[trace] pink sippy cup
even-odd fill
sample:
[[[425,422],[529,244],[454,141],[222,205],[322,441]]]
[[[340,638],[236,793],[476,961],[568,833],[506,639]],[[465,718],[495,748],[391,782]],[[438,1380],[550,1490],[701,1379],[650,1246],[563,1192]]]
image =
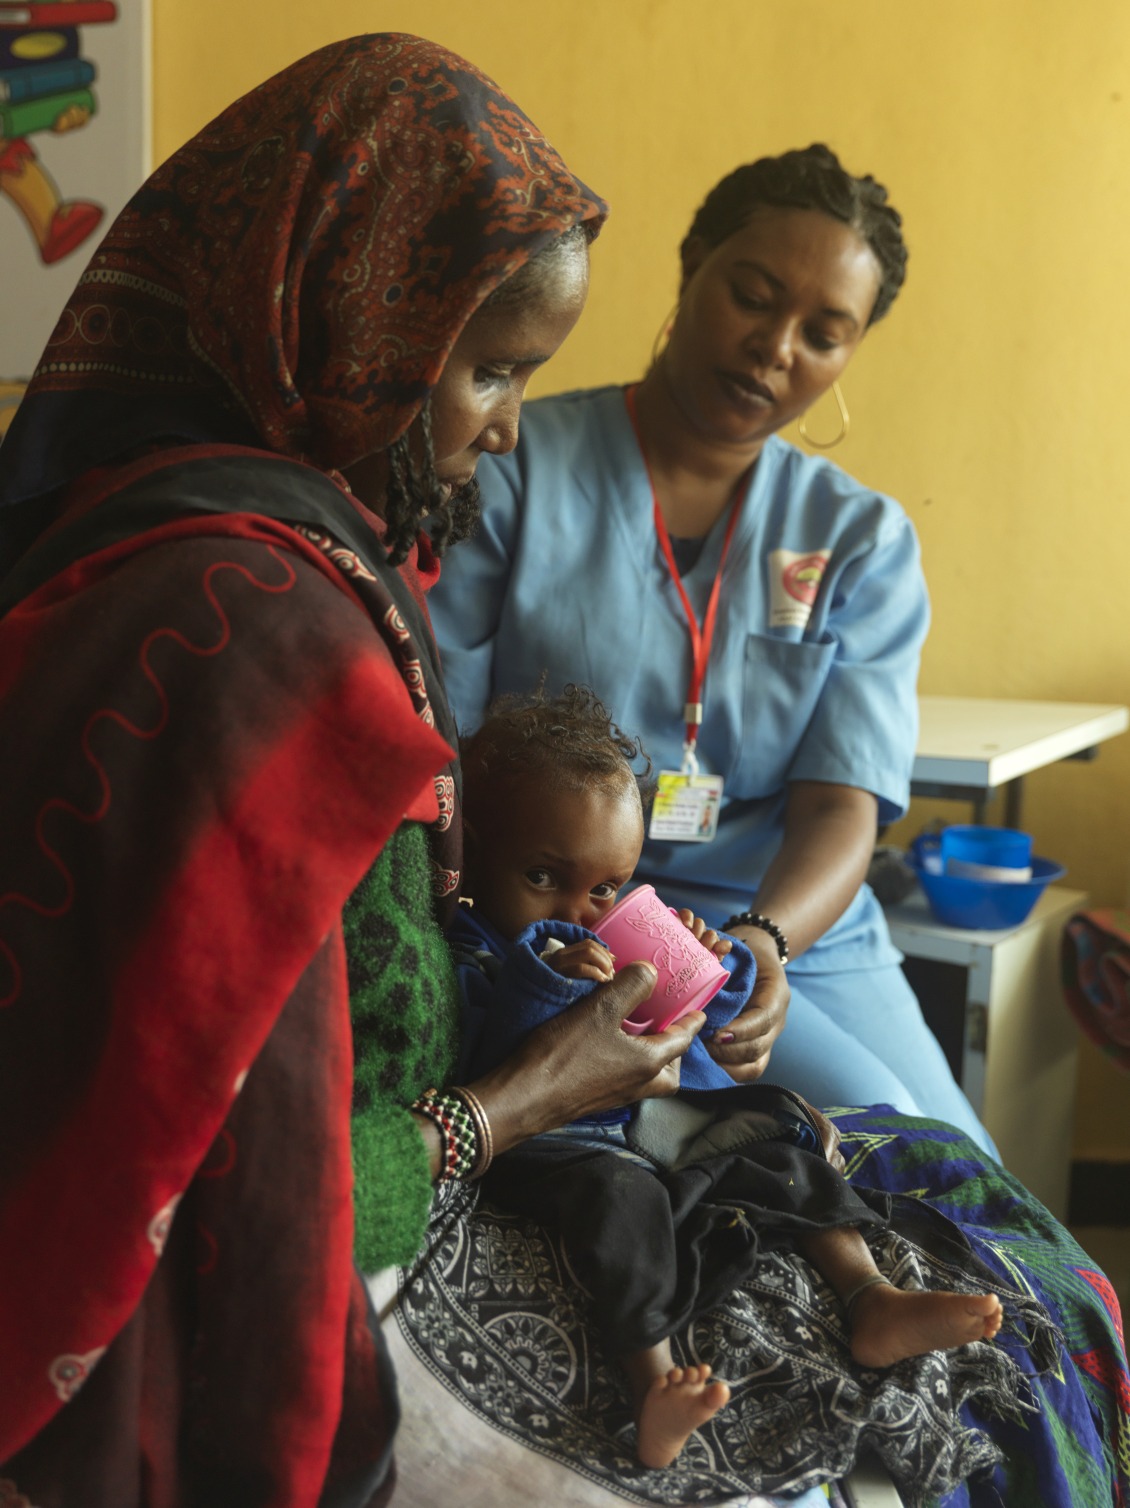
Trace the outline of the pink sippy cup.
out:
[[[728,972],[717,957],[699,942],[674,911],[663,903],[649,884],[634,888],[619,901],[594,930],[616,958],[616,968],[638,961],[651,962],[659,974],[654,992],[624,1020],[624,1030],[636,1035],[660,1032],[687,1012],[703,1009],[727,980]]]

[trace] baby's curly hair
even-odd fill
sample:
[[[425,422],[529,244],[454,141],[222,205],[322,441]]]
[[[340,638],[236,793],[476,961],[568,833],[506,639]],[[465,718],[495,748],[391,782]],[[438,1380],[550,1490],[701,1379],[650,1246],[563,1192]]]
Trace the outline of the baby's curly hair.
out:
[[[530,695],[505,695],[492,701],[478,730],[459,742],[464,784],[464,809],[471,822],[498,790],[514,780],[536,775],[551,789],[581,791],[591,786],[606,787],[622,782],[635,785],[644,801],[651,795],[650,762],[639,739],[628,738],[590,688],[569,683],[560,695],[548,696],[542,688]]]

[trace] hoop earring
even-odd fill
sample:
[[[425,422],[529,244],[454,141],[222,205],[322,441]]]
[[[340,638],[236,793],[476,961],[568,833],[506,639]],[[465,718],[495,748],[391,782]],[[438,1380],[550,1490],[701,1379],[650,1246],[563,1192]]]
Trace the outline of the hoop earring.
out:
[[[838,381],[832,384],[831,391],[838,407],[841,426],[839,432],[831,439],[824,441],[815,440],[808,432],[806,427],[807,413],[801,417],[798,427],[799,435],[806,444],[817,450],[830,450],[846,439],[850,429],[850,415]]]
[[[650,368],[657,365],[665,350],[670,338],[680,302],[676,301],[658,330],[654,339],[651,351]]]

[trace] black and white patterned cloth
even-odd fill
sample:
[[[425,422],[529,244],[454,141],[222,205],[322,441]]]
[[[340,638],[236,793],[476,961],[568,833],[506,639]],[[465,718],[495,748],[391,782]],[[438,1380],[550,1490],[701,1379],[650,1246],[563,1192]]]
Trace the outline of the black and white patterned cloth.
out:
[[[879,1372],[860,1367],[850,1357],[842,1307],[807,1262],[791,1254],[767,1255],[752,1277],[723,1304],[672,1338],[676,1363],[708,1363],[732,1387],[732,1402],[689,1441],[673,1467],[647,1470],[635,1459],[633,1422],[625,1378],[590,1332],[588,1301],[555,1238],[526,1220],[480,1205],[466,1186],[447,1185],[438,1196],[427,1249],[415,1270],[396,1274],[396,1292],[374,1293],[394,1317],[404,1388],[436,1387],[420,1444],[437,1459],[454,1451],[439,1473],[463,1470],[477,1477],[494,1460],[500,1473],[517,1478],[515,1497],[483,1497],[483,1503],[601,1503],[754,1505],[840,1479],[864,1452],[878,1456],[910,1505],[937,1496],[999,1457],[987,1435],[964,1426],[957,1411],[970,1398],[1021,1407],[1007,1357],[990,1343],[915,1358]],[[889,1231],[870,1241],[880,1269],[900,1287],[977,1291],[975,1283]],[[552,1467],[558,1474],[550,1488],[542,1477]]]

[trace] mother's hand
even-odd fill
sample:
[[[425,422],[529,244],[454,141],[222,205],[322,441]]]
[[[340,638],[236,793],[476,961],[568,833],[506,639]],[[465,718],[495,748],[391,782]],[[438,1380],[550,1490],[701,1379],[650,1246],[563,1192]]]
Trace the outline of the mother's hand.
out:
[[[655,970],[648,964],[631,964],[619,971],[615,979],[529,1034],[510,1058],[472,1085],[490,1120],[496,1152],[583,1116],[643,1099],[673,1094],[678,1089],[680,1062],[706,1018],[694,1011],[660,1034],[633,1036],[623,1031],[621,1022],[655,987]]]
[[[717,1033],[703,1040],[710,1056],[738,1082],[758,1080],[766,1072],[772,1047],[784,1027],[790,994],[790,990],[774,939],[760,928],[735,927],[730,934],[743,942],[753,952],[757,968],[756,980],[747,1005],[741,1013]]]

